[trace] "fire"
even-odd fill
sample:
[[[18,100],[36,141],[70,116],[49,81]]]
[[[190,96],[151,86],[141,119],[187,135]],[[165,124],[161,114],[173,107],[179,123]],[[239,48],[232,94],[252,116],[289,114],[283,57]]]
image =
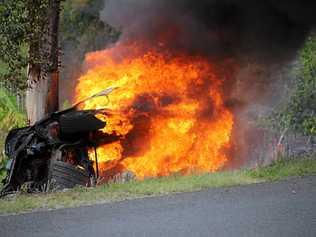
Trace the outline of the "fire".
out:
[[[83,105],[83,109],[90,109],[107,108],[114,112],[112,116],[99,115],[108,123],[103,132],[111,134],[115,133],[122,136],[121,140],[101,147],[97,150],[102,172],[114,174],[127,170],[132,172],[139,178],[164,176],[176,173],[187,174],[194,172],[211,172],[221,169],[228,160],[227,150],[230,146],[230,140],[233,123],[233,115],[224,105],[221,87],[222,83],[215,66],[206,59],[201,57],[170,53],[166,50],[146,49],[136,44],[119,44],[113,48],[90,53],[86,57],[85,64],[87,68],[86,72],[79,78],[75,98],[78,101],[100,91],[105,88],[114,86],[119,88],[110,94],[108,98],[102,97],[88,101]]]

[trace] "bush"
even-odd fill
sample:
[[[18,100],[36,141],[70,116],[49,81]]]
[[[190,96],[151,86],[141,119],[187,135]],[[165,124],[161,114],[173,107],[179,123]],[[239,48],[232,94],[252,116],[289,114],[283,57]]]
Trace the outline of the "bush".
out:
[[[278,129],[279,131],[288,130],[295,133],[313,137],[316,135],[316,33],[313,33],[307,40],[299,55],[299,67],[296,85],[292,92],[290,94],[290,98],[287,103],[280,108],[277,108],[269,119],[272,123],[273,127]]]
[[[20,127],[25,126],[26,122],[26,116],[24,112],[23,112],[19,109],[15,99],[15,96],[10,95],[7,90],[3,89],[0,89],[0,151],[1,149],[0,158],[0,178],[4,175],[5,171],[6,157],[4,156],[2,150],[3,152],[5,138],[9,130],[16,127]]]

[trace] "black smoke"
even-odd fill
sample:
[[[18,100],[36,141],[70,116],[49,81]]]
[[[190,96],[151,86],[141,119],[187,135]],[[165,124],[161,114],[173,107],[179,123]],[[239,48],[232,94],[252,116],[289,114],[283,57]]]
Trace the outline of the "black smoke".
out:
[[[230,57],[237,57],[243,60],[255,60],[259,62],[269,62],[273,63],[289,59],[301,46],[305,38],[316,23],[316,1],[284,0],[263,0],[259,1],[247,0],[173,0],[111,0],[106,2],[106,6],[103,15],[104,19],[111,24],[122,29],[123,33],[122,40],[146,40],[154,45],[159,45],[163,33],[165,47],[172,49],[183,50],[189,54],[202,54],[215,58]]]
[[[122,0],[107,0],[101,18],[115,27],[121,29],[122,33],[120,41],[142,42],[145,46],[168,49],[168,52],[184,53],[188,55],[202,55],[222,65],[220,69],[223,75],[230,75],[223,77],[225,94],[228,98],[227,104],[232,108],[236,107],[248,109],[247,105],[257,105],[268,107],[282,96],[282,86],[285,80],[290,77],[284,68],[294,61],[306,38],[316,25],[316,1],[284,0],[264,0],[258,1],[246,0]],[[240,69],[236,71],[232,64],[225,65],[227,59]]]

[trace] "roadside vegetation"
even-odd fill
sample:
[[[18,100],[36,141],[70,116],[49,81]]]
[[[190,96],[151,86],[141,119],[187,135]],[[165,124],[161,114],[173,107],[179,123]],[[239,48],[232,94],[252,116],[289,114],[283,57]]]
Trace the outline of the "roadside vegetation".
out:
[[[277,131],[282,134],[287,133],[293,133],[308,136],[312,142],[316,135],[316,32],[312,33],[306,41],[304,46],[300,51],[298,60],[299,64],[298,67],[293,69],[296,73],[294,85],[288,92],[285,98],[281,101],[280,105],[276,107],[271,115],[267,118],[268,126],[275,131]]]
[[[260,168],[240,170],[188,176],[175,176],[152,179],[147,179],[143,181],[132,181],[125,183],[112,183],[98,186],[95,188],[89,188],[79,187],[69,190],[48,193],[34,194],[20,193],[14,196],[4,198],[0,200],[0,214],[5,214],[26,212],[71,207],[104,203],[140,198],[166,195],[183,192],[201,191],[209,188],[228,187],[266,182],[283,180],[289,177],[299,177],[312,175],[316,175],[316,158],[314,154],[313,156],[294,158],[288,160],[282,159],[275,162],[269,166]]]
[[[0,88],[0,152],[1,150],[0,157],[0,179],[2,180],[3,177],[5,173],[6,158],[3,153],[5,137],[6,137],[9,130],[16,127],[21,127],[25,125],[26,123],[26,118],[25,114],[22,109],[18,104],[16,100],[16,96],[11,94],[8,90],[4,88]]]

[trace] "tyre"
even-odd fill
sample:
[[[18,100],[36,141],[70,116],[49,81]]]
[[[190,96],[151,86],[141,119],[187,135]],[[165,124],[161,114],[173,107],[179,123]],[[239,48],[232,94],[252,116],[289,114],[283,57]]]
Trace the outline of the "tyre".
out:
[[[55,189],[61,189],[72,188],[79,185],[80,186],[84,186],[88,187],[93,186],[95,185],[94,181],[95,179],[94,175],[89,175],[88,171],[84,170],[65,162],[55,160],[51,166],[51,171],[50,182]]]

